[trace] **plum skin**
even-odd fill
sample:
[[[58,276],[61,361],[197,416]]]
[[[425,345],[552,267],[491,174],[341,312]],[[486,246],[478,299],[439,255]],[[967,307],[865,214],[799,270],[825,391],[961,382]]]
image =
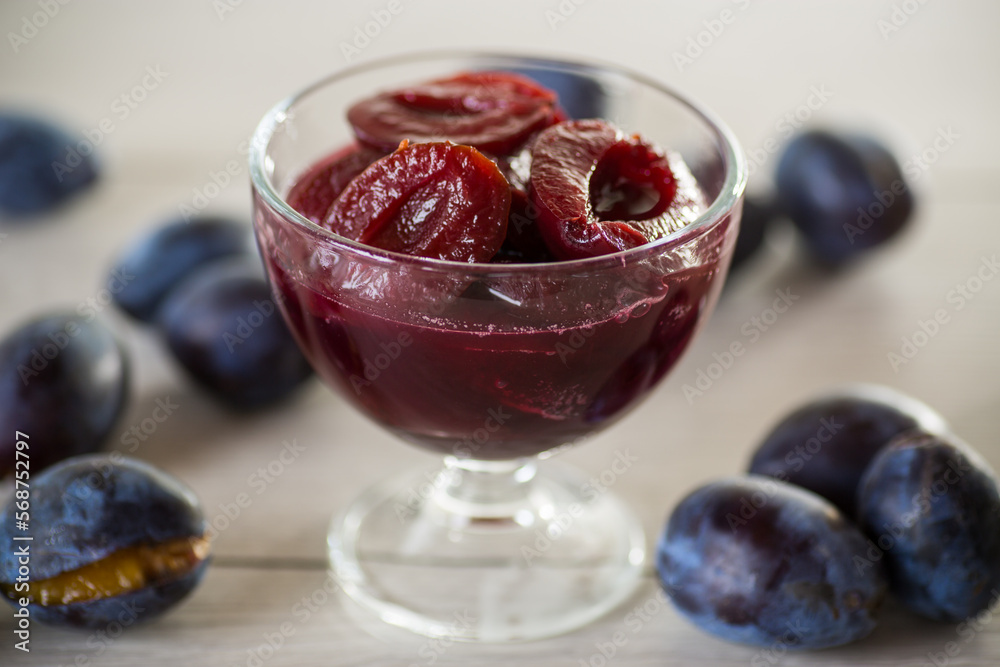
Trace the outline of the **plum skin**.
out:
[[[822,262],[833,267],[847,263],[890,240],[906,227],[914,208],[914,198],[893,155],[874,138],[863,136],[852,136],[817,130],[797,135],[784,150],[776,170],[775,181],[781,206],[801,233],[811,253]]]
[[[268,406],[284,400],[312,376],[312,370],[284,321],[257,264],[244,261],[213,263],[197,272],[173,291],[160,309],[157,325],[175,359],[198,384],[221,402],[234,409],[244,411]]]
[[[663,588],[681,613],[706,632],[731,641],[768,647],[780,643],[791,649],[814,649],[840,645],[866,637],[875,627],[877,614],[887,586],[879,563],[859,573],[853,559],[867,548],[865,537],[832,506],[817,495],[782,482],[758,476],[724,479],[698,488],[681,501],[671,515],[657,548],[657,568]]]
[[[211,262],[222,258],[242,255],[249,256],[253,248],[252,236],[248,225],[227,218],[213,217],[200,217],[189,221],[181,219],[169,222],[141,236],[122,252],[113,271],[129,277],[121,289],[113,294],[114,303],[122,310],[139,321],[152,322],[158,309],[172,289],[193,272]]]
[[[18,114],[0,113],[0,211],[12,216],[33,216],[48,212],[91,185],[98,178],[98,169],[91,154],[83,155],[74,151],[79,162],[73,166],[67,165],[69,152],[77,141],[58,128],[42,120]]]
[[[907,607],[918,614],[936,620],[958,622],[986,610],[1000,594],[1000,496],[995,475],[976,453],[963,444],[921,431],[914,431],[897,437],[873,460],[862,480],[858,495],[860,524],[872,541],[868,561],[884,560],[892,592]]]
[[[940,418],[924,405],[886,388],[863,386],[812,400],[785,416],[768,434],[755,451],[748,468],[749,473],[770,476],[805,488],[826,498],[852,519],[855,515],[858,484],[871,460],[894,436],[922,425],[939,427]]]
[[[14,469],[16,430],[29,436],[31,472],[36,473],[46,467],[69,457],[93,452],[100,448],[118,422],[127,405],[130,385],[130,366],[126,352],[108,329],[97,320],[86,321],[68,313],[53,313],[28,322],[9,334],[0,345],[0,479]]]
[[[352,180],[330,206],[322,226],[340,235],[373,247],[411,255],[461,262],[488,262],[500,248],[506,235],[511,198],[510,186],[496,163],[472,147],[444,142],[429,142],[417,144],[403,144],[393,153],[376,161]]]
[[[778,215],[776,203],[768,199],[760,197],[754,197],[747,195],[744,199],[739,231],[736,243],[734,248],[730,265],[730,274],[758,253],[765,241],[768,228],[773,220]]]
[[[68,459],[38,475],[31,481],[31,516],[29,533],[15,532],[15,507],[13,499],[0,514],[0,542],[12,545],[14,535],[31,535],[31,581],[45,580],[100,560],[121,549],[141,544],[159,544],[173,539],[205,536],[208,525],[194,494],[174,478],[147,464],[123,457],[103,455],[87,455]],[[210,560],[206,558],[181,577],[120,595],[77,604],[44,606],[34,603],[28,606],[32,617],[50,624],[103,629],[116,621],[124,626],[159,615],[185,597],[200,581]],[[18,577],[18,559],[13,549],[4,549],[0,554],[0,582],[10,585]]]

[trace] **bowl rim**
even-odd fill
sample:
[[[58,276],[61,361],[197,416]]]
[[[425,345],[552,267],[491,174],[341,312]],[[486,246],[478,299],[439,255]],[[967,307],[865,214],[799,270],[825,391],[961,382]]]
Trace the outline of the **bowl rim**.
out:
[[[406,52],[365,62],[336,71],[280,101],[267,112],[254,131],[250,144],[249,165],[253,191],[276,213],[305,231],[345,251],[362,256],[370,262],[453,273],[459,271],[469,275],[506,276],[528,272],[594,270],[609,267],[621,267],[683,245],[709,231],[730,214],[745,192],[748,176],[748,165],[741,146],[730,129],[701,103],[648,75],[613,63],[533,53],[452,49]],[[723,150],[725,177],[718,195],[696,220],[669,235],[631,249],[593,257],[552,262],[499,264],[462,262],[415,256],[376,248],[348,239],[320,226],[293,209],[276,190],[266,169],[267,149],[276,130],[289,116],[296,104],[330,84],[389,66],[444,59],[498,63],[508,62],[510,66],[531,66],[569,69],[615,74],[663,93],[691,111],[712,131]]]

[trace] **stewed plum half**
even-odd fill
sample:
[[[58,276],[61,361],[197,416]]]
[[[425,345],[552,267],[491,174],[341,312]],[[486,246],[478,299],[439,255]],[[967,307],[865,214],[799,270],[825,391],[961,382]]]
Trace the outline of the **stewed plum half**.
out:
[[[438,142],[447,140],[501,156],[513,153],[533,134],[563,117],[557,106],[556,94],[524,76],[498,71],[480,71],[463,73],[378,94],[354,104],[348,111],[348,119],[358,139],[363,143],[376,149],[391,150],[404,140],[415,142]]]
[[[354,178],[358,176],[374,162],[389,153],[354,143],[334,153],[304,178],[294,185],[288,196],[288,204],[316,224],[322,223],[329,208]]]
[[[498,251],[505,237],[511,198],[510,186],[494,162],[472,147],[444,142],[413,144],[403,142],[394,153],[377,161],[353,180],[332,204],[323,223],[327,228],[345,237],[374,247],[415,256],[465,262],[488,262]]]
[[[602,120],[591,119],[561,122],[544,130],[533,143],[530,182],[533,200],[539,209],[538,228],[556,259],[577,259],[627,250],[673,233],[695,219],[704,207],[703,197],[679,156],[668,155],[638,135],[626,135],[614,126]]]

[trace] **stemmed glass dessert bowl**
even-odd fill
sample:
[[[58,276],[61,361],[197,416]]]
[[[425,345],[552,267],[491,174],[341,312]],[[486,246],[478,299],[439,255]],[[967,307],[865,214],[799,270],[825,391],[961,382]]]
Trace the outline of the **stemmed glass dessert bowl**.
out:
[[[553,453],[611,425],[636,406],[671,369],[711,312],[723,283],[737,233],[746,173],[743,155],[729,131],[700,107],[648,77],[615,67],[508,55],[429,53],[382,60],[340,72],[278,104],[260,123],[250,149],[255,231],[276,301],[300,346],[324,381],[365,415],[403,440],[443,455],[443,465],[379,482],[334,518],[328,538],[330,565],[348,595],[389,623],[427,635],[474,641],[522,641],[566,632],[594,620],[631,596],[642,579],[647,547],[640,522],[613,493],[587,483],[588,476],[547,460]],[[670,235],[629,250],[585,259],[538,263],[467,263],[404,255],[353,242],[316,224],[286,203],[290,189],[316,165],[354,138],[344,113],[353,102],[391,87],[475,69],[515,71],[555,88],[569,117],[599,116],[683,156],[707,203],[697,219]]]

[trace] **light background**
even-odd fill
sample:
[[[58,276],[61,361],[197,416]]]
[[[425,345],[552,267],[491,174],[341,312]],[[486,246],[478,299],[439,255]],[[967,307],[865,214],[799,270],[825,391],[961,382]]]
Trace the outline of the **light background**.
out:
[[[268,108],[292,91],[351,63],[418,49],[453,47],[496,49],[603,59],[641,70],[691,94],[726,119],[758,165],[750,189],[765,189],[776,160],[765,149],[815,89],[829,94],[809,123],[874,131],[905,161],[924,155],[916,186],[920,207],[912,228],[899,242],[838,276],[825,276],[807,265],[789,234],[776,233],[763,253],[737,276],[704,332],[669,378],[644,405],[618,426],[564,458],[597,474],[625,447],[641,460],[614,489],[638,509],[654,539],[671,506],[698,482],[738,472],[769,425],[797,403],[840,382],[865,381],[889,384],[930,403],[998,469],[1000,279],[988,281],[962,311],[946,299],[951,289],[969,280],[1000,245],[998,106],[1000,102],[1000,2],[981,1],[815,2],[775,1],[641,2],[618,0],[477,2],[400,0],[400,11],[348,60],[343,50],[389,2],[69,2],[42,1],[0,4],[0,105],[38,110],[99,143],[104,179],[92,192],[38,224],[0,227],[0,332],[48,308],[70,308],[100,297],[113,255],[141,230],[174,215],[234,159],[239,172],[205,210],[249,218],[249,182],[239,147]],[[518,647],[437,647],[353,618],[333,599],[304,622],[289,613],[295,603],[321,586],[325,526],[331,513],[376,479],[431,457],[392,440],[316,384],[283,410],[249,418],[235,418],[203,399],[165,357],[155,338],[107,310],[104,314],[134,354],[136,395],[121,431],[149,417],[158,398],[170,397],[181,407],[134,453],[178,475],[196,490],[212,517],[248,487],[249,475],[276,456],[283,440],[296,439],[308,448],[219,536],[216,564],[195,594],[176,612],[101,649],[84,635],[35,626],[30,657],[11,650],[9,615],[0,618],[0,664],[69,664],[80,655],[91,665],[246,664],[252,650],[288,621],[295,632],[265,664],[500,664],[517,659],[549,665],[601,664],[597,645],[622,630],[627,608],[576,634]],[[1000,635],[994,622],[964,644],[953,627],[920,622],[891,607],[875,636],[852,648],[781,658],[783,664],[924,664],[958,638],[962,665],[995,665],[1000,659]],[[616,652],[618,665],[747,664],[761,654],[702,635],[667,608],[662,608]],[[886,358],[942,307],[950,319],[914,358],[895,370]],[[681,391],[736,340],[748,349],[704,394],[689,402]],[[770,306],[776,290],[790,288],[800,299],[755,341],[742,328]],[[117,100],[141,83],[148,67],[166,74],[123,119]],[[653,580],[635,603],[653,598]],[[114,131],[98,131],[107,118]],[[14,46],[10,32],[26,38]]]

